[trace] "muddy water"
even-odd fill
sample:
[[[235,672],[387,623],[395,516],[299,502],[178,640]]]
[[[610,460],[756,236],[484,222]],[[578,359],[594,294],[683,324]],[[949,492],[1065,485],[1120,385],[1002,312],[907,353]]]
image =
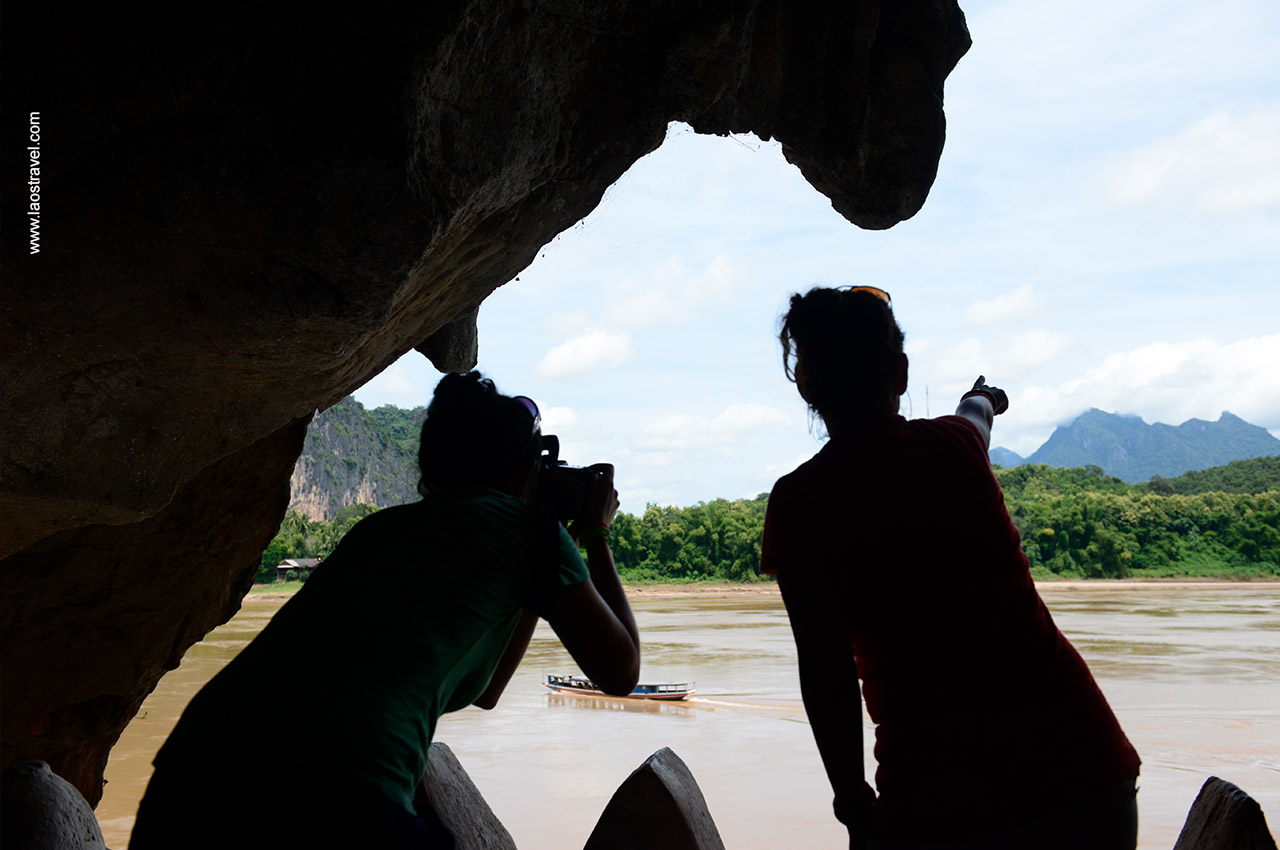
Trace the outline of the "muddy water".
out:
[[[776,595],[726,599],[639,600],[634,603],[645,646],[645,680],[697,681],[698,697],[681,704],[658,704],[553,695],[539,685],[545,673],[575,672],[571,662],[550,631],[540,627],[526,659],[496,711],[466,710],[442,719],[436,739],[449,743],[522,850],[581,848],[613,791],[645,757],[668,745],[691,766],[729,850],[786,846],[840,848],[843,834],[830,816],[830,794],[800,701],[789,627]],[[1140,795],[1141,848],[1171,848],[1195,794],[1209,774],[1233,780],[1260,801],[1273,826],[1280,822],[1280,586],[1219,589],[1105,589],[1041,591],[1059,624],[1085,656],[1144,761]],[[250,597],[239,615],[189,652],[181,667],[164,678],[112,753],[105,798],[97,810],[109,848],[124,849],[152,759],[189,697],[260,629],[282,601]],[[290,732],[286,718],[263,732],[263,746]]]

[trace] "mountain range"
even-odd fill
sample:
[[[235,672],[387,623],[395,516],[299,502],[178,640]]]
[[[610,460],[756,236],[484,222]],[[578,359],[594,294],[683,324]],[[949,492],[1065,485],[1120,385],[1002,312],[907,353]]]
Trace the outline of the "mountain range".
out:
[[[316,416],[308,430],[303,451],[293,471],[291,507],[314,520],[331,521],[341,508],[358,503],[382,507],[416,500],[418,436],[426,408],[401,409],[389,405],[370,410],[350,396]],[[1114,414],[1094,409],[1059,427],[1035,453],[1025,459],[1002,446],[990,450],[992,465],[1011,467],[1026,463],[1065,467],[1094,465],[1130,483],[1148,480],[1155,474],[1171,479],[1185,472],[1219,466],[1240,459],[1280,455],[1280,441],[1265,430],[1225,411],[1216,423],[1193,419],[1175,427],[1161,423],[1147,424],[1139,417]]]
[[[1059,426],[1041,447],[1025,459],[1003,447],[993,448],[989,453],[993,465],[1009,467],[1027,463],[1060,467],[1099,466],[1107,473],[1131,483],[1145,481],[1156,475],[1167,478],[1176,477],[1188,471],[1220,466],[1235,460],[1280,455],[1280,441],[1263,428],[1249,423],[1226,411],[1215,423],[1194,418],[1176,426],[1159,423],[1149,424],[1137,416],[1108,413],[1094,408],[1082,414],[1069,424]]]

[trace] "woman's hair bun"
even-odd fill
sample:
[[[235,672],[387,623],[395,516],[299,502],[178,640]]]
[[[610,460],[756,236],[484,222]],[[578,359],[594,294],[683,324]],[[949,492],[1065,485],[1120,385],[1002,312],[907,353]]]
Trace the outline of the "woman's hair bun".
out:
[[[437,385],[433,395],[433,405],[437,400],[447,405],[471,402],[477,402],[484,398],[498,395],[493,382],[477,370],[464,373],[450,373],[445,375]]]
[[[505,487],[516,470],[535,460],[541,449],[541,441],[533,439],[532,421],[527,410],[518,402],[498,392],[493,382],[478,371],[446,374],[437,385],[422,425],[419,462],[422,473],[419,490],[425,495],[428,490],[472,486]]]

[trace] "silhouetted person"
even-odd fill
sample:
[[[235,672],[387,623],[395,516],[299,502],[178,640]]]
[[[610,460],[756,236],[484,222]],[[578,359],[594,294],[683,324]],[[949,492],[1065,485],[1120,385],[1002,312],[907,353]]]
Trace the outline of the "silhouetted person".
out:
[[[1081,657],[1059,631],[1038,594],[987,457],[991,420],[1008,406],[1004,392],[978,380],[951,417],[907,420],[897,414],[907,383],[907,358],[886,292],[870,287],[813,290],[793,297],[780,331],[785,370],[831,437],[818,454],[776,483],[769,498],[761,569],[777,575],[796,641],[803,700],[835,797],[836,816],[848,827],[851,848],[1126,848],[1136,846],[1137,818],[1135,782],[1140,762]],[[876,791],[864,779],[861,696],[876,727]]]
[[[619,507],[611,467],[603,464],[574,525],[588,552],[587,564],[555,515],[531,508],[542,450],[539,411],[530,399],[500,395],[490,381],[475,373],[445,376],[438,384],[422,427],[420,456],[422,501],[378,511],[356,525],[255,639],[195,696],[155,760],[155,772],[141,805],[130,845],[134,850],[204,847],[291,847],[428,848],[451,844],[416,817],[412,803],[439,715],[473,704],[493,707],[527,647],[539,614],[547,619],[587,676],[609,693],[628,694],[638,679],[640,653],[636,629],[604,533]]]

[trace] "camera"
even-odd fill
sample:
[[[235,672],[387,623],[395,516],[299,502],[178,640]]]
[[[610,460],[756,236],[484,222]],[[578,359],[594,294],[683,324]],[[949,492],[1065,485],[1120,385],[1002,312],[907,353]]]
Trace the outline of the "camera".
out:
[[[588,494],[601,473],[589,468],[571,466],[559,458],[559,442],[557,436],[544,434],[542,438],[543,450],[539,466],[536,500],[550,505],[556,516],[563,524],[580,516]]]

